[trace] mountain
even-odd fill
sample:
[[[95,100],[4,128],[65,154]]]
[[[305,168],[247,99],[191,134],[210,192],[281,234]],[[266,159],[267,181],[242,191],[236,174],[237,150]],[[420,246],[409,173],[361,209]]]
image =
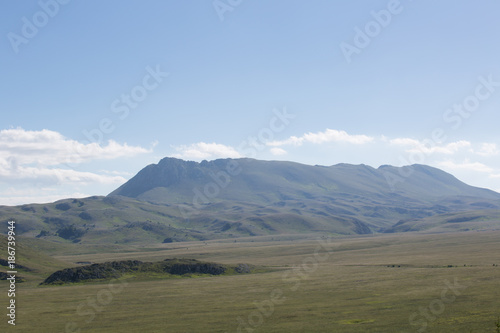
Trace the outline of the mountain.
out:
[[[500,194],[489,190],[469,186],[444,171],[424,165],[416,165],[400,168],[389,166],[382,166],[377,169],[364,165],[338,164],[330,167],[305,165],[291,162],[271,161],[262,161],[250,159],[221,159],[209,162],[188,162],[173,158],[165,158],[158,163],[147,166],[126,183],[109,195],[119,195],[157,203],[185,203],[198,204],[225,200],[249,202],[263,204],[282,200],[305,199],[328,200],[354,195],[389,197],[401,196],[405,198],[420,201],[432,201],[439,197],[465,196],[499,200]]]
[[[279,235],[305,233],[318,233],[334,235],[368,234],[379,232],[395,232],[422,231],[444,225],[443,230],[462,230],[463,225],[450,228],[448,222],[481,215],[469,229],[481,228],[482,221],[487,221],[489,227],[499,226],[500,194],[489,190],[470,186],[441,170],[423,165],[402,167],[382,166],[376,169],[365,165],[338,164],[331,166],[313,166],[290,162],[243,159],[222,159],[198,163],[165,157],[159,163],[147,166],[131,179],[107,196],[63,200],[50,204],[0,207],[0,220],[22,220],[17,230],[22,235],[60,242],[87,244],[124,244],[174,242],[262,235]]]
[[[308,227],[315,231],[330,230],[332,224],[351,225],[347,228],[356,233],[369,233],[387,228],[402,220],[425,218],[440,214],[475,210],[483,208],[495,209],[500,207],[500,194],[492,191],[467,185],[444,171],[424,165],[415,165],[404,167],[381,166],[377,169],[364,165],[337,164],[329,167],[304,165],[299,163],[276,161],[263,161],[251,159],[221,159],[209,162],[189,162],[173,158],[165,158],[157,164],[150,165],[108,196],[123,196],[156,204],[179,205],[184,216],[195,222],[212,218],[227,221],[230,225],[238,222],[258,219],[271,221],[275,229],[283,223],[275,221],[300,219],[302,224],[313,223]],[[350,233],[347,229],[340,233]]]

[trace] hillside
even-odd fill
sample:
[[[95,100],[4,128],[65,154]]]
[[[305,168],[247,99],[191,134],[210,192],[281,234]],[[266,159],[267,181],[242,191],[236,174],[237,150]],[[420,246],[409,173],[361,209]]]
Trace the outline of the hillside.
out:
[[[12,207],[0,207],[0,220],[14,219],[23,223],[17,223],[17,231],[24,236],[69,244],[76,243],[83,245],[102,244],[154,244],[248,236],[311,233],[338,235],[368,234],[378,232],[421,231],[427,228],[408,227],[408,223],[423,221],[430,225],[435,217],[451,214],[459,215],[478,210],[493,211],[500,208],[500,194],[489,190],[469,186],[444,171],[424,165],[415,165],[402,168],[383,166],[376,169],[365,165],[340,164],[332,166],[313,166],[296,163],[247,159],[223,159],[198,163],[166,157],[157,164],[147,166],[126,183],[105,197],[91,197],[83,199],[68,199],[49,204],[35,204]],[[390,184],[393,177],[400,177],[398,184]],[[490,219],[488,223],[495,226],[496,222]]]
[[[430,232],[437,233],[457,231],[463,232],[470,231],[485,231],[498,230],[500,226],[500,210],[476,210],[464,212],[443,214],[421,219],[416,219],[402,220],[394,225],[382,231],[387,233],[404,232]]]
[[[23,238],[16,238],[15,251],[15,270],[18,271],[17,278],[21,278],[22,281],[31,280],[40,280],[49,273],[67,266],[69,264],[53,258],[46,254],[48,252],[43,248],[46,242],[42,240],[33,241]],[[0,235],[0,277],[6,272],[11,270],[8,265],[7,247],[8,243],[7,237]]]

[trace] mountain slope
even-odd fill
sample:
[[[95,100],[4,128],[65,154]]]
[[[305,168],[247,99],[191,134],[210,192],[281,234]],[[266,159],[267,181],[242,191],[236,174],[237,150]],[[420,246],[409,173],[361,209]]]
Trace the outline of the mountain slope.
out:
[[[377,169],[364,165],[310,166],[292,162],[262,161],[250,159],[223,159],[198,163],[166,158],[157,163],[147,166],[126,183],[105,197],[92,197],[84,199],[65,199],[52,204],[0,207],[0,220],[19,219],[18,230],[22,235],[66,243],[97,244],[148,244],[261,235],[277,235],[303,233],[322,233],[344,235],[423,230],[434,223],[433,218],[453,213],[455,218],[472,211],[500,209],[500,193],[470,186],[441,170],[423,165],[415,165],[402,168],[382,166]]]
[[[492,209],[486,210],[478,210],[456,213],[450,213],[428,217],[429,218],[418,219],[402,220],[389,228],[382,231],[386,233],[405,232],[423,232],[440,233],[454,231],[485,231],[500,230],[500,210]]]
[[[161,203],[179,203],[191,201],[196,194],[203,199],[214,197],[214,199],[260,203],[267,203],[289,197],[302,198],[332,198],[346,194],[371,195],[384,197],[398,195],[415,200],[424,201],[447,196],[467,196],[499,200],[500,194],[489,190],[469,186],[444,171],[429,166],[417,165],[402,168],[383,166],[377,169],[364,165],[339,164],[330,167],[312,166],[292,162],[262,161],[247,159],[221,159],[209,162],[205,161],[199,163],[170,158],[165,158],[157,164],[150,165],[109,195],[119,195]],[[396,184],[392,186],[392,177],[398,177]]]
[[[280,219],[301,218],[323,220],[320,224],[338,223],[339,219],[356,226],[357,233],[363,233],[388,227],[403,219],[428,217],[438,214],[478,209],[477,204],[489,205],[491,209],[500,207],[500,193],[467,185],[444,171],[424,165],[416,165],[400,168],[389,166],[382,166],[377,169],[364,165],[338,164],[330,167],[305,165],[291,162],[263,161],[248,159],[222,159],[209,162],[187,162],[172,158],[165,158],[158,163],[145,168],[128,182],[110,194],[110,196],[127,196],[140,200],[160,204],[180,205],[186,215],[195,220],[207,215],[219,218],[226,216],[236,223],[239,217],[233,207],[245,207],[244,211],[251,216],[264,215],[268,218]],[[318,231],[325,226],[317,226]]]

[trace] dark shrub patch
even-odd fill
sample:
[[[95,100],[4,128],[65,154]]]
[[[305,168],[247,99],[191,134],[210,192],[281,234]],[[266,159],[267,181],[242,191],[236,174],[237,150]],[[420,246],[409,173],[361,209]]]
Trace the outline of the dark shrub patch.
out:
[[[46,230],[42,230],[36,237],[37,238],[41,238],[41,237],[53,235],[54,234]]]
[[[165,271],[171,274],[177,275],[192,274],[203,274],[218,275],[222,274],[226,271],[225,267],[219,264],[211,263],[204,263],[197,262],[193,263],[176,263],[171,266],[166,267]]]
[[[126,261],[114,262],[99,264],[95,264],[79,267],[63,269],[54,273],[47,278],[42,284],[53,284],[72,283],[90,280],[99,280],[117,278],[121,276],[123,272],[136,270],[144,263],[134,260],[136,261]]]
[[[73,225],[69,225],[71,226],[66,226],[61,228],[57,230],[57,235],[62,238],[69,240],[76,240],[83,236],[86,232],[82,229],[78,228]]]
[[[30,206],[23,206],[22,205],[21,210],[28,212],[36,213],[36,209],[34,207]]]
[[[11,276],[9,274],[2,272],[0,272],[0,280],[6,280]],[[15,278],[16,283],[23,282],[25,282],[25,279],[23,277],[16,275]]]
[[[166,259],[165,261],[155,262],[142,262],[137,260],[119,261],[94,264],[64,269],[51,274],[42,284],[58,284],[84,282],[98,280],[107,280],[120,277],[126,273],[164,273],[166,278],[169,274],[176,275],[205,274],[212,275],[220,275],[226,272],[242,274],[243,273],[250,273],[250,267],[245,264],[241,264],[236,267],[233,267],[215,263],[203,262],[193,259]]]
[[[59,210],[66,211],[70,209],[71,209],[71,205],[70,205],[67,203],[60,203],[55,206],[55,208]]]
[[[85,212],[81,212],[78,216],[82,219],[88,221],[92,220],[92,216],[89,213]]]

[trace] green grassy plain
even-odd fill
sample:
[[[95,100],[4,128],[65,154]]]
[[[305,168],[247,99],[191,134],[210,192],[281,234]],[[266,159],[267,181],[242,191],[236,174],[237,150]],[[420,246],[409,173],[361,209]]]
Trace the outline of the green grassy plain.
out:
[[[135,259],[149,261],[171,258],[190,258],[228,264],[245,263],[273,268],[273,272],[244,275],[220,276],[164,280],[130,277],[106,283],[79,284],[53,287],[37,285],[50,273],[41,269],[39,276],[31,272],[28,281],[17,285],[16,301],[17,313],[16,327],[7,324],[7,281],[0,281],[0,302],[3,314],[0,323],[0,332],[168,332],[393,332],[486,332],[495,332],[495,322],[500,312],[500,264],[500,232],[472,232],[437,234],[393,234],[333,239],[305,236],[255,237],[233,240],[160,244],[153,247],[139,246],[121,251],[82,247],[78,255],[75,249],[54,257],[58,261],[50,268],[60,267],[63,262],[69,267],[80,261],[102,262],[113,260]]]

